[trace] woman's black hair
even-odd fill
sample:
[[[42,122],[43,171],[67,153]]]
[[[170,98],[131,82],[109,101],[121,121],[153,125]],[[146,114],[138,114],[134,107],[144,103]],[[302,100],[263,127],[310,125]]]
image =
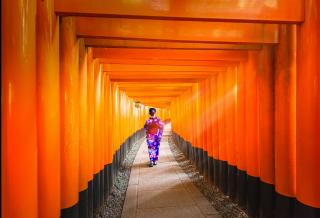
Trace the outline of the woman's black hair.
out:
[[[149,110],[149,114],[152,116],[156,113],[156,109],[154,108],[150,108]]]

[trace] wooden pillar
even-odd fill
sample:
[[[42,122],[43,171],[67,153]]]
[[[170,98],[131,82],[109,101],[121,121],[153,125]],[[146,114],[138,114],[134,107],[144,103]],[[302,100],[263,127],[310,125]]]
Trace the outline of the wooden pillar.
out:
[[[101,67],[99,61],[95,59],[94,62],[94,117],[94,148],[93,152],[94,160],[94,168],[93,191],[93,200],[94,210],[96,210],[100,207],[101,203],[101,171],[101,127],[100,123],[101,115],[101,84],[102,76]]]
[[[209,142],[208,137],[209,127],[209,123],[207,117],[208,117],[210,112],[209,111],[208,98],[207,98],[209,90],[208,89],[208,81],[207,79],[203,81],[203,90],[202,94],[203,104],[202,112],[203,120],[202,118],[203,132],[203,148],[202,157],[203,155],[202,161],[202,165],[203,173],[204,177],[208,177],[208,150]]]
[[[236,107],[235,109],[236,97],[236,71],[235,67],[229,67],[225,75],[225,110],[226,114],[225,118],[226,140],[226,146],[228,166],[227,173],[228,173],[227,177],[228,185],[228,196],[235,200],[236,194],[236,175],[237,170],[236,165],[237,165],[236,161],[235,130],[235,123],[236,125],[235,117]]]
[[[219,72],[217,78],[217,103],[218,119],[218,123],[219,145],[219,187],[223,193],[227,194],[227,152],[226,147],[225,116],[226,116],[225,111],[225,81],[224,76],[225,78],[225,72]]]
[[[2,1],[2,35],[1,39],[2,57],[2,70],[1,77],[2,91],[1,98],[2,116],[1,171],[2,179],[1,196],[2,208],[1,213],[3,218],[20,218],[18,217],[32,218],[38,216],[38,181],[37,154],[38,150],[37,145],[37,113],[36,90],[36,5],[36,1],[28,1],[28,5],[23,1]]]
[[[212,147],[213,166],[213,182],[217,187],[219,183],[219,141],[218,122],[218,114],[217,89],[217,75],[213,75],[211,79],[212,81],[211,87],[212,99],[211,101],[213,106],[211,115],[212,119],[212,143],[213,149]]]
[[[280,42],[276,50],[275,77],[275,180],[276,202],[276,215],[282,217],[292,217],[293,215],[294,200],[296,189],[296,27],[291,25],[281,25],[280,30]]]
[[[104,160],[105,140],[105,133],[104,129],[105,119],[104,109],[105,111],[104,104],[104,99],[105,91],[104,93],[105,81],[105,76],[101,65],[101,81],[100,90],[101,88],[100,95],[100,118],[99,122],[100,130],[100,202],[102,206],[104,202],[104,199],[105,188],[104,183],[105,185],[104,179]]]
[[[258,69],[258,63],[259,51],[248,51],[248,60],[246,64],[245,71],[245,85],[246,89],[245,94],[245,109],[246,117],[245,128],[247,155],[246,154],[247,160],[247,209],[249,216],[257,216],[259,205],[259,179],[260,173],[259,158],[258,117],[258,98],[257,87],[258,83],[257,79]]]
[[[89,217],[93,217],[93,187],[94,165],[94,68],[93,53],[92,48],[88,48],[87,61],[87,100],[88,122],[88,168],[87,166],[88,172],[88,215]]]
[[[211,85],[212,87],[212,79],[210,76],[206,81],[206,88],[207,96],[206,94],[207,108],[207,120],[208,124],[207,133],[207,169],[208,181],[212,183],[213,181],[213,145],[214,147],[213,140],[213,129],[212,131],[213,125],[213,121],[212,116],[214,108],[214,106],[212,100],[213,99],[212,96],[213,95]]]
[[[104,77],[105,77],[104,98],[104,107],[105,111],[104,112],[105,118],[103,122],[104,122],[105,126],[104,125],[105,138],[105,142],[104,147],[105,145],[104,156],[104,163],[105,161],[104,170],[104,181],[105,187],[104,192],[105,190],[105,196],[108,196],[110,192],[110,180],[111,174],[110,176],[111,170],[111,164],[112,158],[111,153],[112,155],[111,148],[111,141],[110,139],[111,137],[109,129],[110,127],[110,83],[109,76],[105,74]]]
[[[258,77],[258,86],[259,122],[259,147],[261,155],[259,161],[260,159],[260,215],[263,217],[270,217],[274,216],[274,168],[274,106],[274,61],[273,63],[274,52],[273,47],[267,46],[263,46],[260,55]]]
[[[240,206],[246,207],[246,172],[247,168],[246,135],[246,116],[245,107],[246,109],[245,100],[246,94],[245,79],[245,75],[244,62],[240,62],[237,66],[237,95],[236,118],[236,146],[237,172],[237,201]]]
[[[37,119],[38,127],[38,200],[38,217],[56,217],[60,216],[60,106],[59,65],[59,20],[54,13],[53,1],[48,0],[44,1],[37,1],[37,81],[38,115]]]
[[[87,51],[85,47],[84,40],[80,38],[79,45],[79,111],[80,115],[79,122],[79,193],[79,213],[80,217],[86,218],[89,214],[88,209],[89,204],[88,201],[88,180],[89,182],[88,174],[89,158],[88,153],[89,155],[88,148],[88,109],[88,89],[87,85],[88,81],[87,66]]]
[[[71,17],[66,17],[61,19],[60,34],[60,95],[61,127],[61,209],[62,207],[61,217],[78,217],[78,204],[79,182],[79,46],[75,32],[75,20]]]
[[[305,22],[298,27],[297,64],[297,148],[296,159],[297,157],[296,192],[296,196],[299,203],[296,210],[297,216],[314,217],[320,217],[320,175],[319,171],[320,167],[320,140],[319,136],[320,124],[320,73],[319,69],[320,57],[320,0],[305,0]]]
[[[37,90],[38,106],[37,110],[38,136],[38,205],[38,217],[56,217],[60,216],[60,95],[59,66],[59,19],[54,13],[54,6],[52,0],[47,0],[43,1],[37,0],[37,83],[38,85]]]

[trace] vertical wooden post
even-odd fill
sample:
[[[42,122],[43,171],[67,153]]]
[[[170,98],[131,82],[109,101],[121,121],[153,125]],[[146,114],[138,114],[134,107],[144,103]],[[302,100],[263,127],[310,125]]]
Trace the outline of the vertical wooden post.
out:
[[[1,168],[2,182],[1,192],[2,212],[2,217],[7,218],[14,218],[21,217],[30,218],[38,216],[38,181],[37,154],[38,150],[37,145],[37,113],[36,88],[36,1],[32,0],[27,4],[23,1],[2,1],[2,35],[1,39],[2,59],[2,69],[1,76],[2,92],[1,96],[2,118]]]
[[[61,127],[61,209],[62,207],[61,217],[78,217],[78,204],[79,182],[79,44],[76,38],[75,29],[75,23],[74,18],[70,17],[61,18],[60,41],[60,82],[61,86],[60,93]]]
[[[270,217],[274,216],[274,155],[274,64],[273,60],[274,56],[273,48],[269,46],[264,46],[260,53],[260,62],[258,74],[258,88],[259,110],[259,147],[261,155],[260,158],[260,215],[264,217]]]
[[[276,216],[293,216],[294,202],[296,187],[296,27],[291,25],[281,25],[280,30],[280,43],[276,49],[275,92],[275,181],[276,201]]]
[[[84,217],[84,218],[88,217],[88,205],[89,207],[88,200],[88,167],[89,163],[88,140],[88,91],[87,82],[88,84],[87,64],[87,51],[85,47],[84,40],[80,38],[79,45],[79,111],[80,115],[79,126],[79,193],[79,213],[80,217]]]
[[[257,216],[259,205],[259,178],[260,174],[259,157],[259,145],[258,118],[257,87],[258,83],[257,79],[258,69],[258,63],[259,51],[249,51],[248,58],[248,62],[246,63],[245,74],[246,78],[245,79],[246,94],[245,99],[246,122],[245,123],[246,134],[247,162],[247,209],[249,216]]]
[[[320,167],[320,140],[319,136],[320,124],[320,73],[319,69],[320,57],[320,1],[305,0],[305,21],[302,25],[298,27],[297,64],[297,151],[296,155],[297,161],[297,175],[296,173],[297,183],[296,196],[299,203],[296,209],[296,216],[315,217],[320,217],[320,175],[319,171]]]

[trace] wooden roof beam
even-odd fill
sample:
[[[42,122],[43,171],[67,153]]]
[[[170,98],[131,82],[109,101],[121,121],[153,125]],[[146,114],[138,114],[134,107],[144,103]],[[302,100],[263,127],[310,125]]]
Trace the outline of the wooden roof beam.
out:
[[[157,49],[179,49],[184,50],[188,49],[197,50],[260,50],[262,47],[262,45],[256,44],[229,44],[223,43],[225,44],[219,43],[221,44],[213,43],[197,43],[175,42],[170,42],[152,41],[144,40],[146,41],[139,40],[117,39],[93,38],[84,38],[85,45],[89,47],[112,48],[134,48]]]
[[[106,1],[98,0],[55,0],[55,12],[59,15],[92,16],[120,18],[132,18],[178,20],[217,21],[248,22],[268,22],[299,23],[304,20],[304,2],[300,0],[239,0],[229,1],[213,0],[209,1],[205,0],[183,0],[151,1],[147,0],[133,1],[128,1],[110,0]]]
[[[139,59],[131,58],[98,58],[99,62],[103,64],[120,64],[141,65],[159,65],[180,66],[234,66],[239,63],[236,61],[228,60],[211,60],[207,61],[203,60],[187,60],[159,59],[151,59],[147,57]]]
[[[131,19],[101,18],[89,17],[76,17],[76,33],[79,37],[94,38],[116,39],[161,42],[177,42],[200,43],[225,43],[248,44],[273,44],[278,43],[278,24],[243,23],[208,22],[190,21],[155,20]]]
[[[137,71],[141,72],[146,71],[150,72],[157,71],[166,71],[170,72],[181,71],[186,71],[190,72],[197,71],[203,71],[207,72],[214,71],[214,72],[219,71],[225,71],[227,67],[221,66],[182,66],[162,65],[142,65],[122,64],[104,64],[103,67],[103,71],[108,72],[113,72],[115,71],[120,72]]]
[[[124,59],[140,59],[163,60],[175,60],[173,61],[179,60],[188,61],[192,60],[211,61],[217,60],[228,61],[246,61],[248,56],[247,51],[238,51],[240,50],[235,51],[215,50],[176,50],[172,49],[169,53],[167,49],[137,49],[115,48],[93,48],[93,58],[102,58],[107,59],[112,58],[119,59],[123,58]]]

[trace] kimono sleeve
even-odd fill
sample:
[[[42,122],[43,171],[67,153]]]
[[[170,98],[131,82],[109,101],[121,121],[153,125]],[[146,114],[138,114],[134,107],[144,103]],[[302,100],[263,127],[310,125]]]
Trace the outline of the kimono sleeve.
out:
[[[149,121],[150,120],[146,120],[144,127],[144,128],[147,132]]]
[[[160,128],[159,129],[160,136],[161,138],[163,133],[164,127],[164,125],[162,121],[160,119],[158,123]]]

